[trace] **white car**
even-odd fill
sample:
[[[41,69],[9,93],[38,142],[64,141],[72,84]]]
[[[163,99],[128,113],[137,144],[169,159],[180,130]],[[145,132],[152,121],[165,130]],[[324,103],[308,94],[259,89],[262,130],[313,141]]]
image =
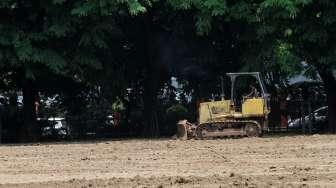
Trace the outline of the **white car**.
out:
[[[41,136],[44,137],[53,137],[64,138],[68,136],[68,127],[64,118],[56,117],[54,118],[49,118],[45,119],[41,118],[37,118],[38,123],[39,122],[41,122],[42,125],[41,130]]]

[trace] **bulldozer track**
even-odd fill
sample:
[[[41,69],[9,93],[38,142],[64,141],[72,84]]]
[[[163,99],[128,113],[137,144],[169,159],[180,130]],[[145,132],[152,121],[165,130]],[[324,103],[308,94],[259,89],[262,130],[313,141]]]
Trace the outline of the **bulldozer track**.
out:
[[[250,120],[231,120],[233,121],[228,120],[230,121],[209,122],[211,123],[200,124],[196,129],[196,138],[199,139],[212,138],[216,138],[239,137],[246,136],[251,137],[255,137],[260,136],[262,132],[262,128],[260,124],[256,121]]]

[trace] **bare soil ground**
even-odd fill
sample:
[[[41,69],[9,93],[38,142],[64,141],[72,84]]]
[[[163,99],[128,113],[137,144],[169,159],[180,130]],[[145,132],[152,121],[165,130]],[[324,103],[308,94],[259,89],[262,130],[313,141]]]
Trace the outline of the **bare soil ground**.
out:
[[[336,135],[313,135],[311,136],[284,136],[257,138],[223,139],[211,140],[190,140],[186,141],[172,140],[128,140],[70,143],[58,143],[22,145],[10,145],[0,146],[0,188],[23,187],[78,187],[82,188],[87,187],[336,187]]]

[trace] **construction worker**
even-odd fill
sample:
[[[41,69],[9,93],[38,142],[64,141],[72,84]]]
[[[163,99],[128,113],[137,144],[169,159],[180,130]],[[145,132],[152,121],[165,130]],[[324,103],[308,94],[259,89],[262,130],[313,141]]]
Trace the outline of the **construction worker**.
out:
[[[250,93],[249,93],[243,97],[246,99],[249,98],[254,98],[258,97],[259,93],[257,89],[254,85],[250,84],[250,86],[249,86],[251,90]]]

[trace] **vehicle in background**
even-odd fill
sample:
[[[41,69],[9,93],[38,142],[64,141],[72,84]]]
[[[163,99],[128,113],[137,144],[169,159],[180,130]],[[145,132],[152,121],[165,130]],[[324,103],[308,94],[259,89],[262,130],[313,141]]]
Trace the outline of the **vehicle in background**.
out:
[[[112,112],[114,113],[110,114],[106,117],[105,124],[105,125],[109,126],[118,127],[120,123],[120,113],[118,112]]]
[[[69,129],[65,120],[65,118],[56,117],[54,118],[37,118],[37,122],[41,131],[40,134],[42,138],[51,138],[64,139],[68,137],[69,135]]]
[[[324,106],[317,109],[313,112],[307,115],[303,118],[298,118],[291,120],[288,121],[288,127],[291,129],[300,129],[304,126],[308,129],[310,124],[312,125],[312,129],[315,131],[321,131],[324,125],[327,124],[328,116],[328,107],[326,106]]]

